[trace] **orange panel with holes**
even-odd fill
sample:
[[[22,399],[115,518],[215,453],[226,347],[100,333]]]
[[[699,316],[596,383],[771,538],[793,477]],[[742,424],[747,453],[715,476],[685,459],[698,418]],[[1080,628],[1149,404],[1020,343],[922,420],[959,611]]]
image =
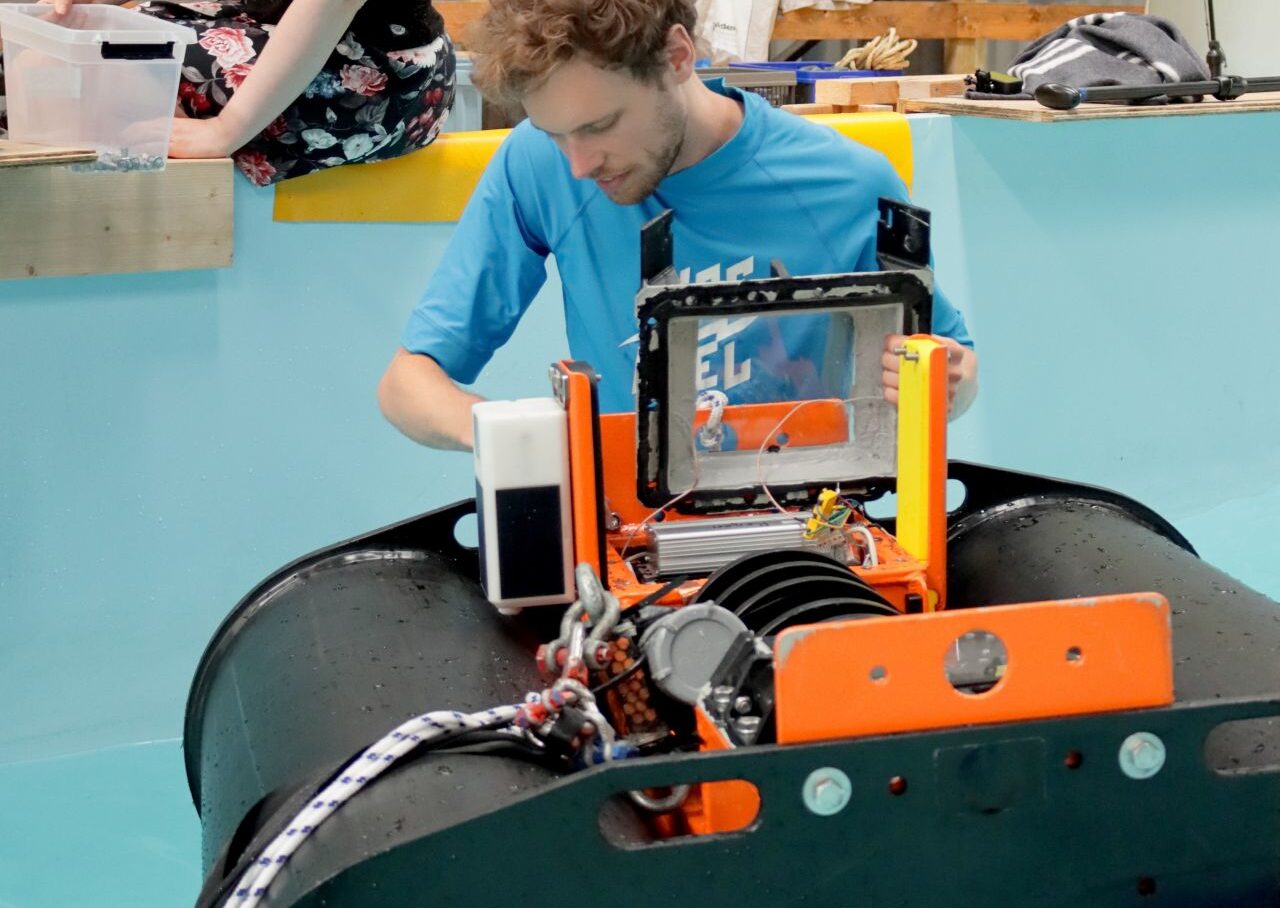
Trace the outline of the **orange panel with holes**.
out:
[[[844,401],[838,399],[803,401],[789,401],[734,405],[725,410],[724,424],[733,426],[737,433],[737,450],[758,450],[769,443],[782,446],[812,446],[847,443],[849,439],[848,419]],[[710,409],[695,411],[694,428],[701,428],[710,416]]]
[[[1174,698],[1169,602],[1157,593],[1140,593],[837,622],[785,630],[775,641],[775,706],[779,743],[792,743],[1168,705]],[[1007,653],[1007,664],[993,688],[981,693],[966,693],[952,686],[947,675],[946,658],[965,634],[978,630],[997,635]]]

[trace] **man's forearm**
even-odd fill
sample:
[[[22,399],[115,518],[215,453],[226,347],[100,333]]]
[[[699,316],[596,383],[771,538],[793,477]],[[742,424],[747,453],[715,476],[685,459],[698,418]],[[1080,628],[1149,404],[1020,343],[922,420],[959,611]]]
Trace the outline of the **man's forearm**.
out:
[[[432,358],[400,349],[396,354],[379,384],[378,397],[380,408],[388,420],[407,436],[420,443],[431,447],[450,450],[470,450],[472,446],[472,427],[471,406],[483,398],[460,389]]]

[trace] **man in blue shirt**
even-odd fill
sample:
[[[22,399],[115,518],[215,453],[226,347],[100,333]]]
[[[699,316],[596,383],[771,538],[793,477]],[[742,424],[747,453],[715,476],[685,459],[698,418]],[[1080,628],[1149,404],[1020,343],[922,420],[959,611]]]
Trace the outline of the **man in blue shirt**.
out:
[[[382,411],[403,433],[429,446],[466,449],[471,445],[470,405],[480,399],[457,386],[472,382],[497,348],[504,344],[545,279],[545,257],[555,255],[561,276],[571,353],[600,372],[603,411],[631,410],[637,334],[634,306],[640,271],[638,241],[641,224],[672,208],[675,264],[686,281],[732,281],[767,276],[771,259],[798,275],[878,270],[875,246],[879,197],[906,198],[906,188],[883,156],[824,127],[770,107],[760,96],[702,82],[694,70],[694,0],[494,0],[473,35],[473,80],[492,98],[522,107],[527,116],[498,150],[469,202],[443,259],[414,312],[378,390]],[[766,320],[743,317],[711,321],[700,328],[698,388],[723,390],[733,402],[764,398],[751,390],[780,374],[770,360],[796,359],[796,351],[771,350]],[[976,393],[977,358],[962,317],[941,295],[935,296],[933,331],[950,347],[952,416],[964,411]],[[882,359],[885,397],[896,402],[899,337],[890,336]]]

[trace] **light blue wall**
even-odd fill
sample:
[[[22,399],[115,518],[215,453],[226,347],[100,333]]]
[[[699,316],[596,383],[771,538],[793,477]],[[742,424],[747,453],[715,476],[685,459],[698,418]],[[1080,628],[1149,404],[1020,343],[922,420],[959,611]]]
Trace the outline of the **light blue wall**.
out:
[[[1209,561],[1273,597],[1280,598],[1280,341],[1280,287],[1277,282],[1280,232],[1280,112],[1039,124],[976,118],[912,117],[916,166],[915,200],[934,211],[938,279],[965,310],[981,352],[982,388],[977,407],[956,426],[952,452],[957,456],[1109,486],[1147,503],[1176,524]]]
[[[204,644],[226,611],[261,577],[299,554],[471,493],[470,459],[421,449],[398,436],[377,413],[373,390],[408,312],[450,233],[449,226],[275,224],[269,195],[238,183],[236,265],[224,271],[0,282],[0,722],[0,908],[61,908],[73,904],[164,906],[189,903],[198,885],[195,819],[186,803],[177,746],[187,685]],[[1278,369],[1269,348],[1280,334],[1273,245],[1280,234],[1280,113],[1048,125],[927,117],[914,119],[917,201],[934,211],[938,279],[967,315],[981,350],[983,389],[974,410],[954,427],[954,455],[1092,482],[1133,495],[1173,519],[1210,561],[1280,598],[1280,426],[1273,394]],[[546,365],[565,353],[563,320],[552,285],[477,386],[491,397],[544,394]],[[58,855],[114,842],[105,875],[57,876]],[[126,884],[146,860],[160,869],[131,903]],[[135,810],[150,794],[162,799],[161,808]],[[37,810],[41,823],[12,823]]]
[[[237,179],[235,264],[230,270],[0,282],[0,657],[0,690],[23,692],[0,700],[0,763],[179,735],[186,687],[203,647],[224,613],[265,574],[301,553],[471,493],[470,459],[416,447],[382,421],[374,391],[402,326],[452,230],[448,225],[287,225],[271,221],[271,196]],[[479,387],[482,393],[511,396],[543,392],[547,363],[564,352],[562,315],[545,292],[511,345],[496,360]]]

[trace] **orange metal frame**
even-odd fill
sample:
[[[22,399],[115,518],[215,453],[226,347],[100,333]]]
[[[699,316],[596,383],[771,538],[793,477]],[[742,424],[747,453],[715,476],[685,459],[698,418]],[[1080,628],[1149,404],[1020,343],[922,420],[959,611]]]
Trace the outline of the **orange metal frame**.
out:
[[[619,515],[620,527],[607,533],[606,557],[609,588],[618,598],[624,609],[659,590],[663,584],[641,582],[621,555],[626,549],[643,545],[646,532],[642,524],[653,512],[636,498],[637,470],[635,452],[636,419],[633,413],[602,415],[600,422],[600,437],[603,453],[606,511]],[[909,555],[893,537],[874,524],[866,524],[876,543],[879,560],[877,567],[851,569],[884,596],[900,611],[907,611],[907,596],[918,596],[922,602],[929,602],[925,565]],[[816,439],[842,440],[848,437],[831,426],[832,410],[818,406],[803,408],[787,421],[788,434],[799,443],[817,444],[829,442]],[[681,586],[661,600],[661,604],[680,605],[693,600],[704,581],[698,578]],[[754,405],[769,412],[757,422],[772,426],[776,424],[793,405]],[[664,513],[664,521],[680,521],[700,518],[671,510]],[[794,419],[806,410],[814,410],[819,417],[796,424]],[[585,436],[574,429],[571,415],[571,445],[581,444]],[[845,413],[837,404],[835,413],[843,423]],[[576,516],[579,483],[574,477]],[[762,436],[753,443],[758,448]]]
[[[775,711],[778,744],[784,744],[1167,705],[1173,701],[1171,637],[1168,602],[1155,592],[949,611],[929,612],[931,591],[940,607],[945,564],[945,448],[946,382],[945,351],[933,350],[925,418],[930,420],[920,463],[928,466],[927,561],[915,557],[879,526],[865,523],[876,543],[879,564],[872,568],[850,567],[904,613],[908,596],[919,596],[927,612],[787,629],[775,640]],[[640,581],[625,559],[628,549],[644,545],[647,521],[656,515],[637,498],[636,415],[612,413],[593,420],[590,379],[561,365],[567,384],[575,548],[578,560],[598,565],[597,447],[601,453],[606,514],[610,515],[605,547],[607,584],[625,610],[662,586]],[[759,795],[750,783],[730,781],[701,785],[683,810],[683,819],[693,833],[727,832],[749,826],[759,810]],[[943,663],[949,647],[973,629],[995,634],[1007,649],[1007,666],[995,686],[979,695],[958,691],[948,681]],[[833,401],[833,407],[805,407],[787,421],[787,433],[798,443],[827,444],[847,438],[843,407]],[[740,424],[775,427],[794,403],[754,405],[753,419]],[[695,710],[704,750],[731,746],[702,709]],[[692,600],[706,581],[698,577],[665,595],[662,604],[679,606]],[[769,439],[764,432],[739,439],[740,445],[758,447]],[[662,513],[663,520],[701,519],[671,510]]]
[[[775,712],[779,744],[1160,706],[1174,701],[1169,603],[1158,593],[1139,593],[850,621],[784,631],[775,642]],[[980,694],[962,693],[951,686],[944,669],[944,658],[960,637],[972,630],[988,631],[1000,638],[1007,652],[1007,669],[992,689]]]

